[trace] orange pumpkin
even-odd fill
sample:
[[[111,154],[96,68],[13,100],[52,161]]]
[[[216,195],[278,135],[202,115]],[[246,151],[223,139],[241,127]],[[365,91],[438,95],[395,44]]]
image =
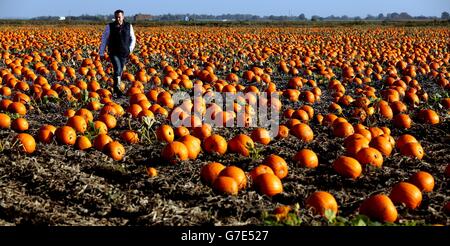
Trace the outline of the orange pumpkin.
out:
[[[420,190],[414,185],[410,183],[406,182],[400,182],[393,187],[389,197],[391,198],[392,202],[400,204],[404,204],[407,208],[414,209],[416,209],[420,204],[422,200],[422,194]]]
[[[344,177],[349,178],[356,179],[361,175],[362,169],[361,164],[355,159],[351,157],[343,156],[341,156],[333,162],[333,169],[339,174]]]
[[[369,140],[369,143],[372,139],[372,135],[371,133],[366,127],[361,125],[360,127],[355,127],[355,134],[359,134],[363,136],[367,139]],[[355,126],[358,126],[359,125],[361,124],[359,124],[357,125]]]
[[[210,124],[203,124],[199,127],[194,127],[193,130],[192,135],[202,140],[206,138],[207,137],[211,136],[212,132],[212,128]]]
[[[64,114],[64,116],[66,116],[68,118],[73,117],[75,115],[76,111],[74,109],[70,108],[66,110]]]
[[[183,143],[186,147],[188,151],[188,155],[189,159],[196,159],[201,151],[201,144],[200,139],[197,138],[191,135],[186,135],[178,140],[178,141]]]
[[[222,164],[217,162],[212,162],[205,165],[201,168],[201,171],[200,176],[203,182],[207,183],[208,185],[212,185],[214,181],[219,175],[219,173],[226,167]]]
[[[57,128],[52,125],[44,125],[40,127],[38,134],[38,140],[43,143],[48,144],[53,140],[53,137]]]
[[[344,138],[354,134],[354,129],[352,125],[350,123],[346,122],[340,122],[336,124],[333,123],[333,135],[337,137]]]
[[[369,148],[364,148],[359,151],[356,156],[356,158],[359,162],[360,164],[365,165],[369,164],[378,168],[382,167],[383,162],[383,158],[381,152],[374,148],[368,147]]]
[[[371,133],[372,139],[377,137],[380,136],[384,135],[384,130],[383,132],[382,128],[378,127],[370,127],[369,130]]]
[[[435,183],[433,176],[429,173],[424,171],[420,171],[415,173],[410,177],[409,182],[419,188],[421,191],[426,192],[430,192],[433,190]]]
[[[394,116],[393,121],[395,127],[400,128],[404,128],[406,129],[411,128],[412,121],[408,114],[398,114]]]
[[[239,188],[238,184],[234,178],[226,176],[218,176],[213,182],[213,189],[217,192],[225,194],[236,195],[238,194]]]
[[[273,210],[273,214],[278,220],[282,220],[286,218],[291,210],[291,208],[290,206],[282,205],[277,207]]]
[[[234,179],[238,185],[238,189],[240,190],[245,188],[247,184],[247,179],[246,175],[242,169],[238,167],[234,166],[229,166],[225,168],[219,173],[219,177],[221,176],[225,176],[230,177]]]
[[[265,173],[269,173],[274,174],[273,170],[268,166],[266,165],[261,164],[253,168],[249,173],[250,177],[254,182],[257,177],[258,176]]]
[[[369,146],[376,149],[381,152],[384,156],[390,156],[390,155],[392,151],[393,147],[389,140],[389,139],[390,138],[383,135],[381,136],[376,137],[370,141],[370,142]]]
[[[228,147],[231,153],[238,153],[244,156],[249,156],[250,154],[250,150],[254,147],[254,143],[252,139],[248,136],[244,134],[240,134],[228,141]]]
[[[12,102],[8,107],[8,111],[12,113],[16,113],[20,115],[20,116],[24,116],[27,112],[26,108],[24,104],[20,102]]]
[[[280,125],[278,131],[278,135],[277,133],[276,139],[278,139],[287,138],[289,135],[289,128],[284,125]]]
[[[16,136],[16,139],[19,141],[21,148],[22,151],[28,154],[32,154],[36,149],[36,143],[34,137],[26,133],[21,133]]]
[[[255,184],[257,189],[259,192],[268,196],[271,197],[280,193],[283,192],[283,186],[281,181],[276,175],[269,173],[265,173],[258,175],[255,180]]]
[[[306,202],[306,206],[313,209],[314,213],[317,214],[324,216],[326,210],[330,210],[335,214],[337,214],[338,210],[338,206],[334,196],[327,192],[323,191],[317,191],[312,194],[307,198]]]
[[[80,150],[84,150],[88,149],[92,147],[92,144],[88,137],[84,136],[79,136],[76,141],[75,144],[75,148],[79,149]]]
[[[266,145],[270,143],[271,139],[269,131],[263,128],[257,128],[251,132],[251,137],[253,141]]]
[[[173,142],[167,144],[162,150],[161,156],[164,157],[162,158],[172,164],[176,164],[180,162],[178,161],[183,161],[188,159],[189,157],[189,153],[187,147],[181,142],[177,141],[173,141]]]
[[[111,141],[113,142],[109,142],[103,149],[105,153],[113,159],[117,161],[118,161],[122,160],[125,155],[125,149],[122,144],[121,144],[117,141]]]
[[[11,125],[11,119],[7,114],[1,113],[0,114],[0,129],[9,129]]]
[[[97,150],[102,151],[107,144],[113,141],[111,137],[109,135],[105,134],[98,134],[94,139],[94,146]]]
[[[263,160],[262,164],[269,166],[273,171],[275,175],[281,179],[285,178],[287,176],[288,172],[288,166],[285,160],[279,156],[274,154],[272,154],[268,156]]]
[[[12,121],[11,128],[16,131],[18,132],[22,132],[27,130],[29,129],[29,125],[27,120],[24,118],[19,117],[19,118],[16,119]]]
[[[227,141],[221,136],[217,134],[213,134],[205,139],[204,142],[204,148],[206,152],[211,153],[216,153],[220,155],[222,155],[226,153],[228,144],[227,145]]]
[[[139,138],[138,133],[132,130],[126,130],[122,132],[121,135],[122,140],[126,142],[127,143],[131,144],[135,144],[139,143]]]
[[[85,119],[86,123],[91,122],[89,121],[93,121],[93,115],[91,111],[85,108],[81,108],[75,112],[75,115],[80,116],[81,116]]]
[[[72,127],[68,126],[64,126],[57,128],[55,132],[56,138],[56,139],[58,142],[58,143],[66,145],[74,145],[76,141],[76,132]]]
[[[73,128],[76,132],[83,133],[85,132],[87,128],[87,124],[85,118],[81,116],[75,115],[71,117],[70,117],[67,122],[67,125]]]
[[[425,123],[432,124],[432,125],[437,124],[440,122],[439,116],[436,112],[436,111],[429,109],[424,109],[419,112],[418,116],[421,121]]]
[[[190,134],[188,128],[187,128],[183,126],[178,126],[180,127],[176,127],[174,131],[175,137],[180,138],[182,137]]]
[[[103,114],[99,116],[98,120],[101,121],[106,124],[106,125],[108,129],[112,129],[116,127],[117,123],[117,119],[113,116],[109,114]]]
[[[422,159],[424,155],[424,151],[420,143],[411,142],[402,146],[400,150],[401,154],[406,156],[415,157],[419,159],[420,160]]]
[[[307,149],[302,149],[296,153],[293,159],[299,166],[309,168],[315,168],[317,167],[319,163],[318,158],[315,152],[311,150]]]
[[[396,144],[396,148],[400,150],[402,147],[408,143],[418,143],[418,140],[413,136],[409,134],[404,134],[397,139]]]
[[[299,123],[291,127],[290,132],[295,136],[301,140],[307,143],[312,141],[314,138],[314,134],[312,130],[309,125],[303,123]]]
[[[170,143],[173,142],[174,138],[174,132],[172,127],[168,125],[162,125],[156,129],[156,133],[158,141]]]
[[[148,167],[146,170],[149,177],[154,177],[158,175],[158,172],[156,168],[152,167]]]
[[[358,133],[355,133],[355,134],[348,136],[344,141],[344,146],[346,150],[346,154],[350,156],[356,156],[356,155],[361,149],[369,147],[369,140],[365,137],[362,135]]]
[[[365,215],[374,220],[385,222],[396,222],[398,214],[397,210],[392,201],[388,196],[382,194],[378,194],[370,197],[363,201],[359,209],[359,213]]]

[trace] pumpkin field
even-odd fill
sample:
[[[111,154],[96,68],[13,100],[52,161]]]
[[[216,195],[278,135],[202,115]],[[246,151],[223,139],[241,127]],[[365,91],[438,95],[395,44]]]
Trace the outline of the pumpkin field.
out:
[[[99,48],[104,25],[0,25],[0,225],[34,224],[53,225],[263,225],[450,225],[450,31],[447,26],[426,26],[418,27],[370,25],[340,26],[176,26],[134,26],[137,42],[122,76],[124,97],[113,95],[112,65],[108,56],[100,59]],[[223,96],[236,95],[228,109],[217,100],[206,100],[212,94]],[[260,107],[268,107],[276,118],[258,119]],[[276,131],[269,131],[267,122],[276,123]],[[188,94],[188,99],[176,100],[179,93]],[[173,118],[185,124],[175,126]],[[208,116],[217,124],[210,124]]]

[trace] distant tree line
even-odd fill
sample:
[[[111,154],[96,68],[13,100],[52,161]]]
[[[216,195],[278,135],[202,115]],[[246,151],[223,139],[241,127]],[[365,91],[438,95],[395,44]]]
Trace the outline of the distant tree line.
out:
[[[216,15],[194,14],[168,14],[158,15],[138,14],[126,17],[135,21],[144,21],[148,20],[153,21],[206,21],[210,20],[217,21],[309,21],[356,21],[365,20],[372,21],[421,20],[434,20],[438,19],[445,20],[450,20],[450,14],[447,12],[442,12],[440,18],[435,16],[412,16],[405,12],[398,13],[394,12],[395,13],[389,13],[385,15],[381,13],[376,16],[368,15],[364,18],[358,16],[354,17],[350,17],[346,15],[338,16],[333,15],[325,17],[314,15],[309,19],[303,14],[297,16],[277,15],[262,16],[247,14],[228,14]],[[79,16],[65,16],[65,21],[108,21],[113,19],[114,15],[83,15]],[[32,20],[60,20],[60,16],[38,16]]]
[[[112,15],[91,15],[83,14],[85,15],[75,16],[64,16],[64,20],[67,21],[72,21],[70,20],[77,21],[102,21],[111,20],[115,17]],[[37,17],[31,19],[33,20],[43,20],[56,21],[61,19],[61,17],[59,16],[41,16]]]

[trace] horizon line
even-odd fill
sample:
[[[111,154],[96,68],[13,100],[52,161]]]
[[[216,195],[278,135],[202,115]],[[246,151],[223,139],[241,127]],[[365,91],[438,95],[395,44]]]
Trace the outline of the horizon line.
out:
[[[243,13],[230,13],[216,14],[194,13],[166,13],[162,14],[138,13],[133,13],[129,15],[124,15],[131,17],[138,15],[162,16],[167,15],[183,15],[187,16],[192,15],[206,15],[211,16],[232,15],[246,15],[262,17],[263,18],[273,16],[293,17],[297,17],[303,14],[307,19],[316,16],[321,18],[325,18],[333,16],[334,17],[341,17],[345,16],[349,18],[365,18],[369,16],[376,17],[382,14],[385,18],[389,14],[397,13],[398,14],[406,13],[412,17],[440,18],[439,16],[435,15],[429,16],[421,14],[419,15],[411,15],[407,12],[403,11],[404,12],[397,12],[393,11],[395,12],[381,13],[374,15],[370,14],[366,14],[363,16],[358,15],[352,16],[346,14],[338,15],[333,14],[326,16],[321,16],[316,14],[308,15],[303,13],[292,15],[263,15]],[[90,14],[84,13],[77,15],[44,15],[28,17],[23,17],[18,16],[14,17],[10,16],[11,17],[4,17],[0,16],[0,19],[7,20],[24,20],[42,17],[66,17],[70,16],[70,17],[93,16],[110,16],[114,14]],[[446,10],[441,13],[447,12]]]

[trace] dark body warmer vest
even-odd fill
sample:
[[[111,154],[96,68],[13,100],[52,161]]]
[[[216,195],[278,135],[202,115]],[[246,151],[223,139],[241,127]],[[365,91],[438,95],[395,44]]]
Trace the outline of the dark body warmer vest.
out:
[[[122,26],[121,27],[115,22],[109,24],[110,29],[110,33],[108,45],[108,50],[110,55],[117,55],[123,57],[128,57],[130,53],[130,49],[129,51],[131,41],[130,28],[130,23],[124,22]]]

